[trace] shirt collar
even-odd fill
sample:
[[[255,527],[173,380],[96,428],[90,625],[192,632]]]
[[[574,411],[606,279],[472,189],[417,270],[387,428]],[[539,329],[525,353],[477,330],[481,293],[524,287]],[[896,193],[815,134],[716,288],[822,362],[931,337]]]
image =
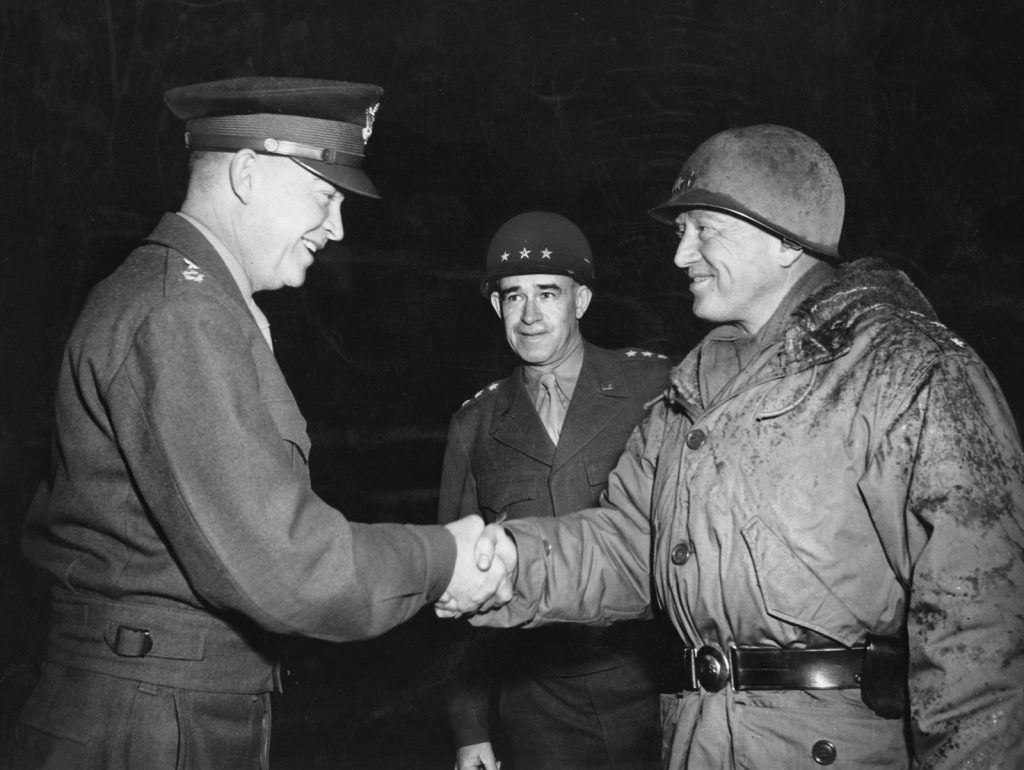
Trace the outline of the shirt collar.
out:
[[[549,372],[555,374],[558,389],[562,398],[566,403],[571,400],[576,385],[581,371],[584,358],[584,347],[582,337],[578,344],[568,356],[553,369],[539,370],[528,365],[522,367],[523,378],[527,391],[535,402],[539,396],[541,388],[540,383],[541,376]]]

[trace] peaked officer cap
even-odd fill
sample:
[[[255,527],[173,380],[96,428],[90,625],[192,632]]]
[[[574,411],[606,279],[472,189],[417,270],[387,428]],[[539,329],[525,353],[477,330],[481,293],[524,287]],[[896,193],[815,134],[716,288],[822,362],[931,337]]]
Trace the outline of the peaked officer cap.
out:
[[[505,222],[494,235],[488,247],[485,269],[486,275],[482,289],[487,295],[502,277],[529,274],[557,274],[570,276],[580,284],[594,285],[594,264],[590,245],[581,230],[572,222],[560,214],[542,211],[521,213]]]
[[[186,122],[185,144],[190,150],[233,151],[247,148],[259,153],[288,156],[311,172],[344,190],[373,198],[381,197],[362,168],[365,146],[370,137],[383,89],[376,85],[303,78],[243,77],[178,87],[165,93],[165,101],[174,115]]]

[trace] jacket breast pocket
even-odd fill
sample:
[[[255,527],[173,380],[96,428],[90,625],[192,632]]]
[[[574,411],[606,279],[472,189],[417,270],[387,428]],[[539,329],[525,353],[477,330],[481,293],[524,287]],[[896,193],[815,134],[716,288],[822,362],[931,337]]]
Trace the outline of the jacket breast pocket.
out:
[[[478,505],[486,521],[491,522],[502,516],[511,519],[540,515],[538,508],[543,498],[547,493],[544,480],[534,475],[506,473],[491,473],[480,475],[477,480]]]
[[[741,530],[753,561],[758,583],[767,614],[779,620],[809,629],[848,646],[855,644],[863,634],[864,630],[852,611],[831,589],[799,556],[788,543],[759,517],[753,517]]]
[[[281,437],[291,448],[293,468],[298,468],[308,465],[309,454],[311,445],[306,428],[306,422],[294,400],[287,399],[265,401],[264,405],[271,415]]]

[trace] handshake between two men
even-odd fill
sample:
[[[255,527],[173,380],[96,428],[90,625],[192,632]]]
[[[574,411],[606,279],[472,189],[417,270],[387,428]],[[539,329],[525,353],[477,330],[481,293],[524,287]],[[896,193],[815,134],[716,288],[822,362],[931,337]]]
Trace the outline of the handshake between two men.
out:
[[[457,551],[454,572],[445,592],[435,604],[435,614],[441,618],[456,618],[468,613],[485,612],[505,604],[512,599],[518,565],[518,555],[515,542],[500,524],[485,525],[481,516],[471,515],[444,525],[455,536]]]

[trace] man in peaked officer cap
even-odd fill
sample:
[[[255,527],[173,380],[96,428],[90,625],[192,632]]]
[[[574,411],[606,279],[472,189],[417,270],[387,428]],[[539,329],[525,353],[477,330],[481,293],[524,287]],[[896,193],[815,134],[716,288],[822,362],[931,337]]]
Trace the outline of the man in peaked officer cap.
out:
[[[172,111],[187,122],[186,141],[193,154],[188,192],[180,212],[167,215],[122,266],[93,290],[71,336],[58,382],[54,469],[34,501],[23,533],[24,552],[50,583],[46,666],[21,715],[9,766],[78,768],[267,767],[270,729],[269,693],[277,684],[277,652],[283,634],[342,641],[376,636],[448,593],[471,609],[494,589],[508,596],[507,566],[499,560],[473,563],[471,545],[484,523],[476,516],[443,527],[353,524],[313,494],[307,467],[310,445],[303,418],[275,360],[266,319],[251,298],[254,291],[301,285],[318,249],[343,237],[340,207],[344,194],[378,195],[361,166],[381,91],[377,86],[320,80],[243,78],[172,89],[165,98]]]
[[[439,518],[444,523],[480,510],[489,522],[565,512],[595,505],[634,425],[644,416],[645,404],[666,388],[668,367],[665,357],[636,349],[609,352],[585,341],[579,326],[592,298],[594,266],[590,245],[578,227],[560,214],[533,211],[513,217],[496,232],[487,251],[484,291],[504,326],[506,338],[521,363],[508,377],[483,389],[451,418],[440,493]],[[508,748],[501,765],[508,770],[658,768],[660,755],[659,698],[652,673],[659,632],[653,623],[641,621],[611,629],[566,628],[536,632],[468,632],[460,651],[449,696],[449,714],[457,746],[457,768],[495,770],[505,736]],[[499,697],[501,725],[488,723],[490,696]]]

